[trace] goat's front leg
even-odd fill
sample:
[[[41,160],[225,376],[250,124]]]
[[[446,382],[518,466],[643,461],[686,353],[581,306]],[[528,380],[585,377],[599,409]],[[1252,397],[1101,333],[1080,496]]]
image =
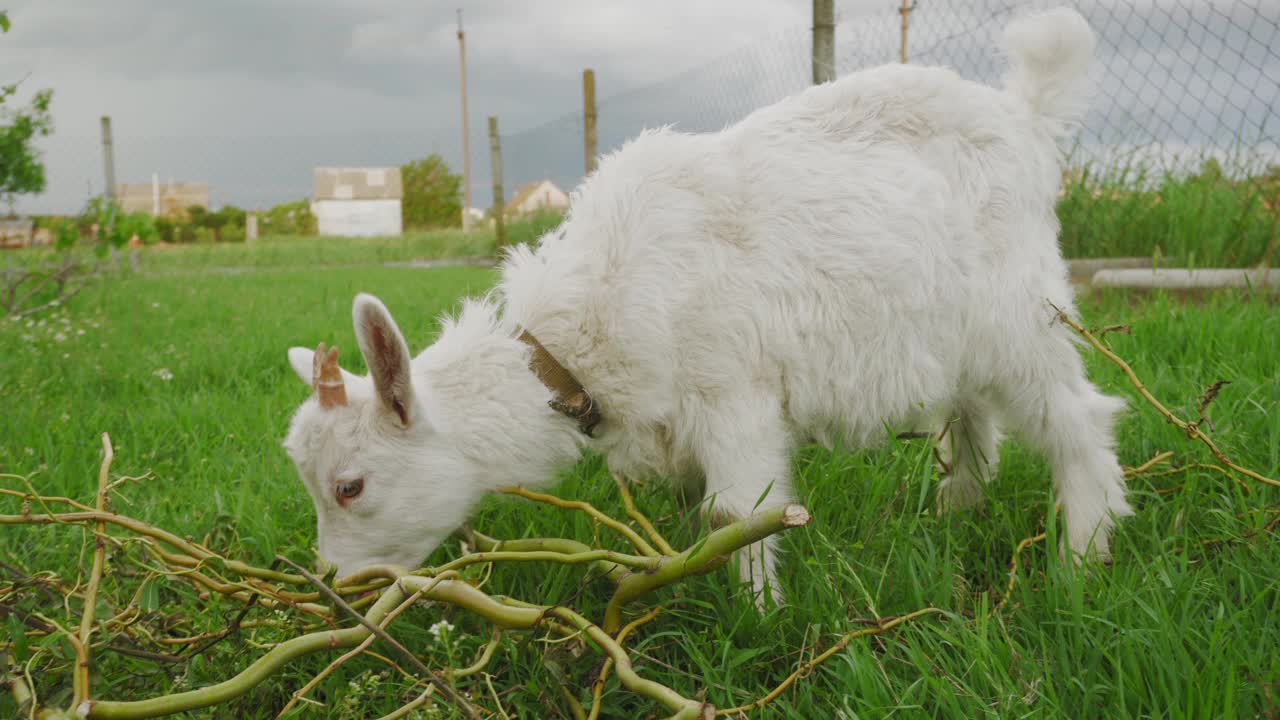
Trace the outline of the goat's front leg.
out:
[[[779,402],[770,395],[761,394],[741,396],[704,406],[694,415],[696,419],[691,438],[694,452],[705,474],[707,491],[701,509],[713,527],[744,518],[759,510],[792,502],[790,475],[790,448]],[[766,591],[778,604],[784,600],[775,575],[776,538],[770,537],[739,552],[737,562],[742,581],[750,584],[757,605],[763,610]]]

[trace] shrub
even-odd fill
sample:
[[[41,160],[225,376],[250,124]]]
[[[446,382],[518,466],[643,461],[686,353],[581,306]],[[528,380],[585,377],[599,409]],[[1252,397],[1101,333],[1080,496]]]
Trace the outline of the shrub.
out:
[[[303,199],[279,204],[262,213],[260,220],[261,234],[288,235],[311,235],[317,233],[317,225],[316,220],[310,209],[309,200]]]
[[[506,222],[504,243],[510,245],[536,242],[542,235],[560,225],[564,218],[564,213],[558,210],[550,209],[541,209]]]
[[[160,241],[171,244],[175,242],[177,231],[177,224],[172,219],[162,216],[155,219],[155,227]]]
[[[460,192],[462,177],[452,173],[442,157],[434,153],[426,158],[411,162],[401,167],[403,191],[402,206],[402,220],[405,228],[455,227],[461,224]]]

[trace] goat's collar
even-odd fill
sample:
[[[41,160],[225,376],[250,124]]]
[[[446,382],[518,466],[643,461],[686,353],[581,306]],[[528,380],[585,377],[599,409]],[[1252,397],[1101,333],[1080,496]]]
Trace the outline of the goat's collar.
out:
[[[568,370],[559,363],[532,334],[525,329],[518,338],[533,349],[530,361],[530,368],[542,383],[553,393],[554,397],[549,403],[550,407],[576,421],[581,432],[589,436],[601,419],[599,412],[590,395]]]

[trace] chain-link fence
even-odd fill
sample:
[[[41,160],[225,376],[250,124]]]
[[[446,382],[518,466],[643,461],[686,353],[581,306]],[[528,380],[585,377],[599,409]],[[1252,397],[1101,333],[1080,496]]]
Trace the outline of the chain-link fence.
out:
[[[1171,223],[1190,220],[1178,215],[1147,223],[1162,199],[1138,198],[1130,191],[1160,184],[1175,175],[1197,175],[1206,159],[1215,158],[1228,179],[1262,176],[1279,158],[1277,125],[1280,120],[1280,0],[1082,0],[1076,4],[1100,38],[1094,74],[1097,93],[1070,156],[1077,179],[1060,209],[1068,226],[1063,239],[1069,251],[1179,251],[1162,238]],[[225,137],[136,138],[121,127],[114,152],[120,181],[149,182],[157,169],[161,180],[199,180],[209,183],[211,203],[260,208],[309,196],[314,167],[395,165],[439,151],[457,170],[461,157],[456,129],[419,133],[354,132],[345,136]],[[606,154],[645,128],[669,125],[684,131],[716,131],[754,110],[807,87],[812,77],[810,28],[781,28],[730,54],[648,86],[612,93],[608,77],[598,78],[598,149]],[[910,62],[951,66],[965,77],[997,85],[1006,65],[999,51],[1002,30],[1017,13],[1059,3],[1055,0],[916,0],[907,15],[906,49]],[[585,160],[581,104],[533,127],[508,132],[501,137],[505,186],[508,200],[524,185],[547,178],[568,191],[582,179]],[[902,32],[901,0],[836,0],[835,56],[838,75],[900,58]],[[98,138],[53,135],[44,144],[51,186],[45,196],[23,202],[28,212],[65,212],[102,189],[101,148]],[[1244,260],[1273,244],[1274,224],[1261,226],[1247,205],[1273,207],[1272,183],[1260,198],[1204,209],[1199,216],[1250,215],[1230,232],[1249,235]],[[472,117],[472,205],[492,205],[484,118]],[[1176,202],[1159,212],[1192,212]]]
[[[1199,162],[1210,155],[1236,164],[1253,160],[1265,164],[1276,160],[1280,125],[1280,2],[1260,0],[1097,0],[1077,4],[1100,39],[1094,73],[1096,96],[1078,138],[1076,161],[1132,162],[1134,155],[1165,167],[1181,162]],[[598,104],[600,152],[607,152],[645,128],[666,125],[693,132],[717,130],[758,108],[808,87],[811,75],[809,34],[804,28],[774,36],[681,75],[646,87],[608,96]],[[908,15],[907,52],[911,63],[948,66],[979,82],[998,85],[1006,64],[999,51],[1001,34],[1008,21],[1022,11],[1046,4],[1029,0],[918,0]],[[571,187],[582,177],[582,112],[577,109],[537,127],[503,137],[506,176],[518,182],[548,177]],[[899,58],[900,16],[896,2],[886,0],[877,8],[841,13],[836,32],[836,62],[839,75]]]
[[[1187,261],[1197,253],[1230,262],[1256,262],[1275,246],[1277,177],[1263,177],[1280,156],[1280,3],[1263,0],[1096,0],[1076,3],[1099,38],[1093,81],[1097,92],[1070,153],[1071,178],[1059,209],[1064,218],[1064,248],[1071,254],[1171,254]],[[646,127],[669,125],[684,131],[716,131],[760,107],[806,88],[812,80],[809,30],[798,28],[766,39],[699,68],[646,87],[608,96],[598,104],[599,149],[607,153]],[[1057,4],[1024,0],[917,0],[907,14],[907,54],[911,63],[949,66],[967,78],[997,86],[1006,67],[999,41],[1005,25],[1020,13]],[[582,180],[583,152],[581,110],[503,138],[505,175],[516,185],[546,177],[568,188]],[[838,75],[899,59],[903,44],[899,3],[888,0],[876,4],[837,3],[836,62]],[[1202,182],[1205,168],[1225,175],[1224,183]],[[1245,178],[1266,180],[1262,187],[1238,187]]]

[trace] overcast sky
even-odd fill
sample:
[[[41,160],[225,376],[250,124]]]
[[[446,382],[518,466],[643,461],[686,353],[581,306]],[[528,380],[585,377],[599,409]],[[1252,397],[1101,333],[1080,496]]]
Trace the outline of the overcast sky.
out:
[[[638,3],[579,0],[438,2],[430,0],[9,0],[13,29],[0,45],[0,68],[57,91],[55,110],[61,133],[96,134],[98,116],[110,113],[122,133],[141,135],[261,135],[272,127],[318,133],[452,126],[458,124],[458,50],[455,7],[465,6],[471,104],[477,117],[495,114],[523,122],[564,109],[578,97],[580,69],[593,65],[602,78],[602,91],[634,86],[672,74],[742,45],[777,27],[807,26],[809,0],[647,0]]]
[[[0,38],[0,84],[24,78],[23,90],[54,89],[55,135],[43,143],[51,174],[47,195],[20,206],[34,211],[69,210],[102,187],[99,116],[113,117],[119,181],[148,181],[155,171],[164,179],[210,181],[215,201],[255,206],[309,195],[311,166],[397,164],[435,151],[460,164],[456,7],[463,6],[467,42],[474,179],[477,206],[488,203],[486,115],[499,115],[509,147],[508,195],[518,183],[546,174],[571,185],[582,165],[580,138],[581,70],[590,66],[597,72],[603,151],[646,125],[675,122],[691,129],[712,129],[807,83],[811,0],[454,0],[213,0],[0,0],[9,10],[13,30]],[[1239,115],[1274,115],[1277,97],[1280,0],[1090,0],[1078,3],[1103,38],[1102,55],[1123,56],[1101,70],[1108,95],[1125,94],[1127,71],[1138,85],[1220,86],[1224,102],[1207,103],[1204,90],[1190,92],[1192,104],[1144,102],[1133,89],[1133,113],[1162,113],[1173,142],[1219,131],[1221,105],[1238,105]],[[969,65],[970,74],[994,76],[999,67],[991,46],[1014,6],[1046,4],[1035,0],[919,0],[910,42],[928,61]],[[841,72],[897,58],[898,0],[837,0],[837,53]],[[1184,59],[1187,78],[1176,77],[1178,57],[1203,52],[1213,63]],[[1134,50],[1149,59],[1147,67],[1130,61]]]

